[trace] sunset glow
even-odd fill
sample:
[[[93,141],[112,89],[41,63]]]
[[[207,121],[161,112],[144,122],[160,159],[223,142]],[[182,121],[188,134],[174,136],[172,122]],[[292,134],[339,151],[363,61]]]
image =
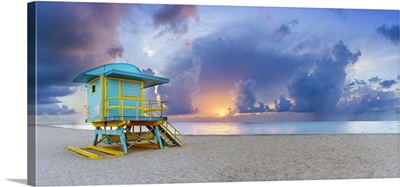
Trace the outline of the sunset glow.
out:
[[[212,115],[210,116],[217,114],[217,116],[226,116],[229,112],[228,108],[231,108],[231,111],[234,106],[232,105],[233,101],[233,99],[231,95],[226,93],[225,92],[216,90],[216,91],[212,92],[208,94],[199,94],[194,100],[194,105],[198,107],[199,108],[201,113],[203,113],[207,115]]]

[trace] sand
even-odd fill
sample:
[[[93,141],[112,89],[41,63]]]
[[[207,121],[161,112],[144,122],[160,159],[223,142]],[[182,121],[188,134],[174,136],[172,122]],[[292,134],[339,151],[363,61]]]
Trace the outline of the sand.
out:
[[[37,185],[41,186],[72,185],[121,184],[188,183],[256,181],[335,179],[393,178],[400,178],[399,134],[357,134],[335,135],[235,135],[213,136],[180,136],[186,147],[175,147],[163,150],[134,148],[129,150],[129,154],[121,157],[96,160],[91,160],[66,149],[67,146],[84,147],[92,142],[93,131],[38,126],[37,131]]]

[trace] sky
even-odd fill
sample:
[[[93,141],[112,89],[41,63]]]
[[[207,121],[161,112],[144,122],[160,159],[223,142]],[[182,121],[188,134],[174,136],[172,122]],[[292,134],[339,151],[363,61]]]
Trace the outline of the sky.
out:
[[[37,117],[38,123],[84,123],[86,96],[84,84],[75,83],[71,81],[84,71],[105,64],[119,62],[130,63],[147,73],[170,79],[169,84],[146,90],[145,99],[153,99],[158,96],[163,100],[168,100],[168,116],[175,121],[289,121],[362,120],[398,120],[399,112],[400,81],[399,64],[399,10],[390,10],[291,8],[189,5],[134,4],[52,2],[38,2],[37,7]]]

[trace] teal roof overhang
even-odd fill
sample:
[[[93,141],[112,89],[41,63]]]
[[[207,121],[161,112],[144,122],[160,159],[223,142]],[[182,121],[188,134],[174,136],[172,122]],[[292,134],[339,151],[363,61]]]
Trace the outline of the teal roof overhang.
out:
[[[135,66],[131,64],[123,63],[111,63],[113,64],[108,64],[91,69],[82,73],[77,77],[73,80],[73,82],[82,83],[86,83],[102,75],[106,77],[123,78],[133,80],[143,81],[144,85],[144,88],[146,88],[167,83],[169,82],[169,79],[164,78],[145,74],[142,74],[140,70]]]

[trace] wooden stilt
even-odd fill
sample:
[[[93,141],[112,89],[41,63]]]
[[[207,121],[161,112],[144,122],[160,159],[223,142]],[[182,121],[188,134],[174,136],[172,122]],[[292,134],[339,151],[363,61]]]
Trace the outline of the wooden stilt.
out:
[[[162,149],[163,149],[163,143],[161,139],[159,130],[158,126],[155,126],[154,133],[157,141],[159,145],[159,148]]]

